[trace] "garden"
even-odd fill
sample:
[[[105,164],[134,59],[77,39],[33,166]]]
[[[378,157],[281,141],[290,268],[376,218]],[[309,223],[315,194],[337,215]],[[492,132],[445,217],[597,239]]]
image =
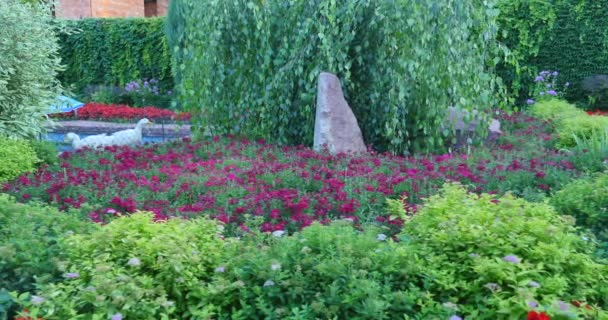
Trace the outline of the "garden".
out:
[[[592,3],[583,0],[454,2],[440,0],[400,1],[269,0],[265,1],[171,0],[167,18],[61,20],[54,18],[46,2],[7,0],[0,7],[0,67],[0,320],[63,319],[101,320],[160,319],[559,319],[608,319],[608,75],[607,36],[596,31],[606,29],[607,17]],[[71,121],[134,123],[143,118],[192,128],[189,137],[139,145],[113,145],[60,152],[44,136]],[[337,74],[367,146],[367,152],[354,154],[313,150],[318,74],[324,70]],[[76,111],[50,114],[45,110],[59,94],[69,94],[86,103]],[[445,119],[451,110],[459,110],[468,129],[458,128]]]

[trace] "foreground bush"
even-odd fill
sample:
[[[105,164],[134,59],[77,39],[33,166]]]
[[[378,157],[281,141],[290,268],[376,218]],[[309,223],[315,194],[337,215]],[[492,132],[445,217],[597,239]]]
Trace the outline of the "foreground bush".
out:
[[[575,218],[577,224],[589,229],[596,234],[598,238],[602,243],[600,254],[608,256],[608,173],[602,173],[593,177],[577,180],[566,186],[551,198],[551,203],[560,214],[569,215]]]
[[[0,184],[4,183],[17,177],[27,172],[33,171],[40,160],[38,159],[34,150],[26,140],[20,140],[8,139],[0,135],[0,159],[2,159],[2,164],[0,167]]]
[[[20,296],[33,317],[40,315],[45,319],[69,319],[76,314],[85,314],[97,319],[107,319],[120,313],[125,319],[187,319],[192,317],[191,305],[196,305],[189,292],[204,284],[217,264],[224,245],[218,234],[220,230],[216,223],[205,220],[188,221],[175,219],[160,223],[154,222],[151,214],[139,213],[116,220],[90,235],[76,235],[65,238],[61,243],[68,260],[64,267],[64,280],[57,283],[44,285],[36,296]]]
[[[61,273],[60,269],[65,257],[64,252],[58,244],[60,238],[70,233],[85,233],[89,230],[96,229],[94,224],[83,221],[73,213],[60,212],[56,209],[34,203],[25,205],[17,203],[12,198],[0,193],[0,301],[2,295],[1,290],[25,292],[34,290],[35,281],[41,284],[58,279]],[[0,304],[0,319],[4,311],[8,313],[8,304]]]
[[[7,136],[25,138],[35,138],[39,133],[43,132],[46,120],[45,113],[46,108],[54,102],[61,88],[56,76],[61,67],[58,55],[59,46],[55,34],[56,29],[51,23],[52,16],[49,6],[37,3],[25,4],[18,0],[2,0],[0,4],[0,29],[2,33],[0,41],[0,136]]]
[[[553,316],[561,315],[586,314],[588,319],[598,319],[598,308],[608,309],[608,279],[605,275],[608,270],[608,266],[596,263],[589,254],[594,247],[578,235],[572,225],[546,204],[534,204],[508,196],[497,198],[484,194],[480,196],[467,193],[465,189],[455,185],[445,186],[440,195],[430,197],[423,208],[405,226],[399,239],[416,247],[426,278],[426,290],[433,295],[435,300],[456,305],[460,313],[474,319],[504,319],[523,318],[528,310],[544,311]],[[577,308],[572,304],[592,304],[593,309]],[[602,312],[602,317],[608,316]]]
[[[179,103],[200,115],[194,121],[202,130],[212,125],[217,134],[241,134],[283,144],[312,144],[314,125],[317,79],[321,70],[335,73],[340,77],[348,101],[357,117],[367,143],[379,148],[401,154],[407,151],[443,149],[452,133],[441,128],[450,105],[460,108],[486,108],[499,104],[495,95],[501,82],[492,73],[493,66],[505,55],[494,40],[497,32],[496,19],[498,12],[491,2],[463,2],[424,0],[412,5],[411,1],[323,0],[316,1],[282,0],[263,1],[183,0],[172,5],[168,18],[170,42],[175,45],[175,67],[179,72]],[[277,50],[276,43],[288,44]]]

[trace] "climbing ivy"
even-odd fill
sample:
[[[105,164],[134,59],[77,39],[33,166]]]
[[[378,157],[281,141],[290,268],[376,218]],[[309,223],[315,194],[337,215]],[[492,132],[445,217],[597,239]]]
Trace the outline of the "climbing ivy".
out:
[[[164,18],[134,18],[132,19],[90,19],[63,21],[58,22],[77,32],[64,33],[60,34],[61,53],[62,61],[66,68],[60,75],[61,82],[67,86],[73,86],[74,91],[81,92],[91,85],[123,86],[130,81],[141,79],[158,79],[163,87],[172,86],[171,65],[170,55],[164,33]]]
[[[178,85],[180,103],[198,115],[194,121],[202,133],[203,128],[217,134],[236,133],[284,144],[311,144],[313,139],[317,77],[322,70],[339,75],[347,99],[357,117],[367,143],[371,143],[378,149],[401,154],[412,151],[442,149],[453,133],[442,126],[448,106],[482,110],[497,106],[504,101],[501,94],[501,81],[494,74],[495,65],[508,54],[496,41],[498,12],[493,5],[494,1],[406,0],[385,1],[359,0],[338,1],[334,0],[234,0],[183,0],[172,6],[168,17],[170,26],[184,22],[184,30],[170,33],[176,66],[182,75]]]

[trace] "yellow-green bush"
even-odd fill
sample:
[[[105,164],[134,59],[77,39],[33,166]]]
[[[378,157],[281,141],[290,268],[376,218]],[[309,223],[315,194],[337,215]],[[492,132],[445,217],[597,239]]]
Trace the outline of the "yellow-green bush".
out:
[[[2,165],[0,165],[0,183],[3,183],[17,177],[23,173],[33,171],[36,165],[39,161],[34,150],[27,141],[23,140],[7,139],[9,138],[0,137],[0,159],[2,159]]]
[[[537,102],[531,107],[531,111],[533,115],[537,117],[545,120],[549,120],[558,121],[562,119],[576,116],[585,115],[585,112],[574,105],[567,102],[568,101],[557,99],[550,99],[546,100],[542,100]]]
[[[531,109],[532,114],[539,118],[552,121],[559,136],[559,145],[563,147],[571,147],[576,145],[576,139],[583,140],[589,139],[596,135],[603,134],[608,128],[608,117],[596,116],[591,116],[587,114],[582,110],[564,100],[557,99],[541,100],[534,104]]]

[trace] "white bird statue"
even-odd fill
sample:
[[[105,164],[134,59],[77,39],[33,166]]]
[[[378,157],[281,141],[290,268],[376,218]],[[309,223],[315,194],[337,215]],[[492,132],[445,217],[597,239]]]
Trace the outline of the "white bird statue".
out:
[[[116,132],[111,135],[113,145],[138,145],[142,144],[142,131],[143,127],[147,125],[152,124],[152,122],[146,118],[142,118],[137,124],[134,129],[129,129]]]
[[[71,143],[73,148],[76,150],[81,149],[87,147],[94,149],[98,148],[102,148],[109,145],[112,145],[112,137],[105,134],[94,135],[86,137],[81,139],[78,135],[72,132],[70,132],[65,135],[64,141]]]

